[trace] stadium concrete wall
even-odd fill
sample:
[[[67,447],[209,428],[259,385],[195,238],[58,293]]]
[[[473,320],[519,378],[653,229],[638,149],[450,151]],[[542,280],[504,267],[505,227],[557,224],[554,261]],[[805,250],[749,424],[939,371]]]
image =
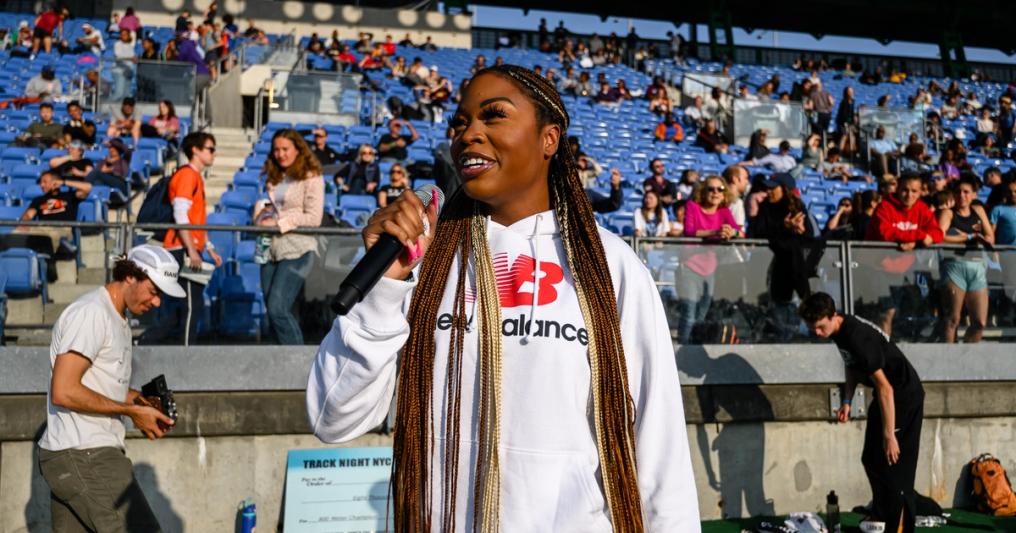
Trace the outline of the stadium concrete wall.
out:
[[[830,392],[842,377],[842,365],[831,345],[679,347],[676,351],[682,381],[688,439],[703,519],[820,510],[830,489],[837,491],[845,508],[866,504],[870,496],[860,461],[864,420],[842,425],[831,423]],[[232,529],[236,504],[246,496],[256,499],[261,530],[274,530],[284,504],[285,464],[287,450],[326,446],[307,433],[302,389],[314,347],[227,346],[190,348],[136,348],[134,386],[161,372],[178,392],[180,422],[169,438],[150,443],[131,429],[127,445],[140,481],[167,531],[220,531]],[[1012,345],[983,344],[975,346],[904,345],[904,349],[926,381],[925,418],[916,488],[948,507],[965,503],[964,465],[983,451],[998,454],[1009,471],[1016,471],[1016,395],[1011,394],[1016,368],[1011,363]],[[36,471],[33,443],[44,423],[48,349],[41,348],[0,348],[5,370],[0,376],[0,532],[49,531],[48,490]],[[342,446],[390,446],[389,435],[370,434]]]
[[[381,41],[386,34],[392,34],[396,41],[401,41],[408,32],[413,42],[422,43],[429,34],[435,44],[442,47],[470,48],[472,44],[472,19],[466,15],[447,15],[441,12],[369,8],[320,2],[260,0],[224,0],[219,2],[219,16],[229,13],[233,14],[241,30],[246,29],[246,18],[253,18],[259,28],[269,33],[287,34],[295,30],[298,37],[316,32],[324,38],[330,37],[332,30],[338,30],[340,39],[356,39],[361,31],[373,33],[376,40]],[[126,7],[133,6],[143,24],[148,25],[173,27],[177,16],[185,9],[190,10],[194,19],[200,21],[211,0],[113,0],[113,11],[122,13]]]

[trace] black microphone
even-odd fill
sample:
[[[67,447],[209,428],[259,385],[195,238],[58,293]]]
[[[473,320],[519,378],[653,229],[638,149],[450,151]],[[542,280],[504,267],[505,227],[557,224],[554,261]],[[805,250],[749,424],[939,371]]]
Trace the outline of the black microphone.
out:
[[[342,282],[337,293],[331,303],[331,308],[337,315],[345,315],[358,303],[362,300],[395,261],[406,246],[394,237],[386,233],[382,233],[377,241],[366,253]],[[438,214],[442,208],[445,200],[444,193],[436,185],[426,184],[413,191],[425,206],[429,206],[432,200],[433,191],[436,191]]]

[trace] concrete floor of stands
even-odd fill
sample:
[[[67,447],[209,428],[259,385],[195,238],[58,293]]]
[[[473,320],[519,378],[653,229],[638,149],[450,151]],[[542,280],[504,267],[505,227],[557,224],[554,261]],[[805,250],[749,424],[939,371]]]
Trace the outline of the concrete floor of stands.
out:
[[[961,510],[948,509],[944,511],[949,514],[947,525],[934,528],[916,528],[917,531],[944,533],[977,532],[981,533],[992,532],[1016,532],[1016,517],[995,517],[980,513]],[[702,522],[702,533],[739,533],[743,531],[754,532],[762,522],[781,525],[786,517],[773,518],[769,517],[755,517],[757,518],[718,520],[706,521]],[[858,526],[863,516],[856,513],[842,513],[841,518],[842,533],[855,533],[860,531]]]
[[[8,310],[5,333],[11,343],[18,345],[48,345],[50,341],[51,326],[67,306],[80,296],[104,283],[107,255],[113,252],[118,244],[116,233],[112,231],[107,234],[82,235],[80,248],[83,265],[78,269],[73,260],[56,261],[57,281],[48,286],[50,302],[43,304],[41,296],[8,299]],[[217,149],[215,165],[211,168],[206,179],[206,201],[208,212],[212,212],[236,171],[240,169],[251,148],[255,134],[241,129],[212,128],[211,132],[216,138]],[[126,213],[119,211],[110,211],[109,221],[122,220]],[[132,212],[136,213],[143,199],[141,195],[133,200]],[[176,167],[175,161],[166,164],[166,170],[172,172]],[[154,184],[162,175],[152,175],[150,183]]]

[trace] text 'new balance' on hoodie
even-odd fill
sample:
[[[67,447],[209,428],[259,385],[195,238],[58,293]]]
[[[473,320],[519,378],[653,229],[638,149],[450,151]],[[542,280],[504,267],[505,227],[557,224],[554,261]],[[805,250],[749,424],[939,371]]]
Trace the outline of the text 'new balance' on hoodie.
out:
[[[501,530],[508,532],[587,532],[612,530],[599,471],[599,460],[591,419],[590,372],[587,347],[591,333],[587,332],[552,210],[523,219],[508,227],[489,221],[488,235],[502,312],[501,328],[503,351],[501,441]],[[599,229],[617,298],[631,395],[635,408],[636,454],[639,484],[647,531],[682,533],[700,531],[697,497],[692,471],[680,387],[669,329],[653,278],[630,247],[615,235]],[[415,283],[385,279],[347,316],[338,317],[321,345],[310,374],[306,398],[313,433],[326,442],[349,441],[378,426],[386,416],[394,392],[398,353],[410,334],[406,314]],[[465,517],[456,521],[459,531],[472,526],[472,474],[476,445],[478,327],[474,272],[470,264],[467,281],[466,308],[471,320],[465,339],[457,511]],[[437,348],[432,396],[437,449],[433,457],[443,457],[447,361],[453,300],[459,267],[457,260],[449,273],[434,333]],[[433,524],[441,524],[441,499],[438,493],[433,498]],[[430,465],[433,487],[441,487],[442,464]]]

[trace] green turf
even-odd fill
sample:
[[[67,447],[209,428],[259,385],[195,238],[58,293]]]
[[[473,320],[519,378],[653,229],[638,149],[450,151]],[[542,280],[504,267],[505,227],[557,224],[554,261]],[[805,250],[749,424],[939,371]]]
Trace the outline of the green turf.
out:
[[[946,526],[935,528],[918,528],[917,531],[932,533],[988,532],[999,532],[1016,533],[1016,517],[1000,518],[972,512],[957,510],[946,510],[950,515]],[[702,526],[702,533],[739,533],[743,528],[752,531],[760,523],[764,521],[782,523],[783,519],[757,517],[748,519],[703,521]],[[853,513],[844,513],[842,517],[843,533],[852,533],[859,532],[858,525],[863,516]]]

